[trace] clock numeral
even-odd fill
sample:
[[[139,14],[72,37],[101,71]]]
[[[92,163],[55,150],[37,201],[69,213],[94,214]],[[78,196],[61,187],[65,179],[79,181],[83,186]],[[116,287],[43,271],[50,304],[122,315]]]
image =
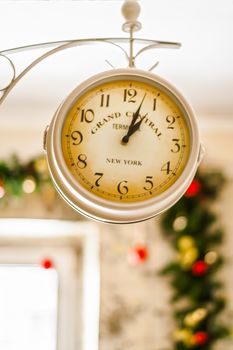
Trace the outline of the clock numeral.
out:
[[[85,122],[84,121],[88,123],[91,123],[94,119],[94,111],[92,109],[88,109],[86,110],[82,109],[81,112],[81,122]]]
[[[176,153],[178,153],[180,151],[181,147],[179,143],[180,140],[178,139],[172,139],[173,142],[175,142],[174,146],[175,147],[171,149],[171,152]]]
[[[98,188],[100,186],[99,182],[101,178],[102,178],[104,174],[103,173],[99,173],[97,172],[93,175],[98,176],[97,181],[96,179],[95,184]]]
[[[148,186],[144,186],[143,189],[149,191],[151,191],[154,186],[152,179],[153,179],[153,176],[147,176],[145,182],[147,185]]]
[[[166,117],[166,121],[170,124],[167,126],[167,129],[174,129],[174,126],[172,126],[175,122],[176,120],[174,116],[173,115],[169,115]]]
[[[162,171],[166,172],[167,175],[171,173],[172,171],[170,165],[170,161],[168,161],[168,162],[164,164],[161,168],[161,172]]]
[[[157,100],[158,99],[154,98],[153,103],[153,111],[156,111],[157,104]]]
[[[77,159],[78,159],[77,164],[77,165],[80,169],[84,169],[87,165],[86,159],[87,161],[87,156],[84,154],[80,154]]]
[[[125,185],[129,182],[127,181],[122,181],[118,184],[117,188],[118,192],[122,195],[126,195],[128,192],[128,187]]]
[[[77,130],[74,131],[71,133],[71,137],[74,142],[71,144],[76,145],[82,144],[81,143],[83,140],[83,136],[81,132],[79,131],[75,131]]]
[[[101,98],[100,107],[109,107],[110,96],[108,93],[107,95],[103,94],[102,93]]]
[[[124,89],[124,102],[130,102],[134,103],[137,101],[134,98],[136,97],[137,93],[138,92],[134,89]]]

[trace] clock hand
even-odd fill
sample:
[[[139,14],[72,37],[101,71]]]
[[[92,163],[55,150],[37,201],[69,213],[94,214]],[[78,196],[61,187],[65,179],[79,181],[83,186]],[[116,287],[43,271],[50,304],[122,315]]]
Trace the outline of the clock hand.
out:
[[[122,138],[122,142],[124,143],[128,143],[129,139],[129,137],[137,131],[140,127],[140,126],[142,123],[144,119],[148,114],[147,112],[142,118],[142,119],[132,126],[128,131],[127,135],[126,135]]]
[[[129,127],[130,129],[135,123],[137,118],[138,118],[140,111],[141,107],[146,96],[146,93],[145,93],[141,102],[138,108],[134,114],[133,113],[133,117],[131,123]]]
[[[127,134],[123,137],[122,142],[125,143],[129,142],[128,141],[129,136],[130,132],[134,125],[139,115],[141,107],[146,96],[146,93],[145,93],[139,106],[135,113],[134,112],[133,116],[130,126],[129,124],[129,128]],[[124,140],[125,137],[128,140],[125,142]]]

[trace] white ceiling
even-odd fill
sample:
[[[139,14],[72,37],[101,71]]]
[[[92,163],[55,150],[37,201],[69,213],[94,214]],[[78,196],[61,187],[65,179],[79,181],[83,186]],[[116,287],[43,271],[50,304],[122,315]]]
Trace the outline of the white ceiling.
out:
[[[217,118],[221,121],[232,119],[233,115],[233,0],[220,1],[216,0],[142,0],[140,20],[143,26],[142,30],[136,34],[136,37],[169,41],[177,41],[182,43],[182,48],[178,50],[162,49],[147,52],[138,63],[138,68],[148,68],[159,59],[160,65],[153,71],[168,80],[180,90],[193,107],[199,120],[207,120],[211,123],[212,118]],[[70,39],[127,36],[121,30],[121,26],[124,21],[121,15],[121,9],[122,1],[118,0],[86,1],[0,1],[0,51],[9,48],[36,43]],[[44,61],[23,78],[19,84],[14,88],[0,109],[0,115],[1,125],[14,125],[18,127],[43,128],[48,123],[59,104],[75,86],[90,75],[111,68],[105,63],[106,58],[117,68],[126,66],[124,58],[118,50],[103,45],[70,49],[53,56]],[[8,56],[14,61],[18,72],[46,50],[35,50],[17,53]],[[7,72],[6,67],[0,64],[0,78],[5,80]]]

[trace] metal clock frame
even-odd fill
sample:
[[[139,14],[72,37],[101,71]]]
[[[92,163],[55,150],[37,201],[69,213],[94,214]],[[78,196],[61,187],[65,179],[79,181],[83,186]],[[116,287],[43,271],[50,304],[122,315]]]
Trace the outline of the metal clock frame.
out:
[[[50,173],[57,188],[62,197],[76,210],[84,215],[100,221],[111,223],[128,223],[139,222],[154,217],[170,207],[183,195],[191,181],[196,171],[199,162],[200,148],[199,136],[197,124],[194,114],[192,110],[182,95],[169,83],[163,79],[151,73],[135,69],[119,69],[104,72],[96,75],[90,78],[78,86],[67,98],[57,111],[47,131],[45,142]],[[190,138],[190,152],[188,160],[184,170],[174,184],[164,192],[150,199],[144,201],[133,203],[123,203],[113,202],[97,196],[87,190],[79,183],[75,179],[70,172],[64,160],[61,144],[61,137],[64,121],[69,110],[78,98],[88,90],[103,83],[126,79],[130,79],[145,82],[157,86],[172,96],[183,112],[188,126]]]

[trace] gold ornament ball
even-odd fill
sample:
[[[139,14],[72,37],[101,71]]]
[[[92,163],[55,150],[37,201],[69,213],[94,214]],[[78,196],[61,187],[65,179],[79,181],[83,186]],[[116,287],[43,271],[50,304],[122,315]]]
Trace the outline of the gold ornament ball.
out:
[[[193,335],[191,331],[187,329],[179,329],[181,330],[177,330],[174,334],[174,337],[175,341],[184,343],[187,346],[191,346],[192,344],[192,339]]]
[[[180,264],[183,267],[181,268],[187,269],[191,268],[191,267],[194,262],[198,258],[199,252],[197,248],[195,247],[191,247],[186,251],[180,254],[179,258]]]
[[[194,327],[196,324],[195,320],[193,318],[193,313],[190,313],[185,316],[184,321],[185,326],[190,327]]]
[[[190,236],[186,235],[182,237],[178,240],[178,246],[179,250],[183,251],[187,251],[186,250],[195,246],[195,242],[193,238]]]
[[[198,321],[199,322],[203,320],[207,315],[207,310],[204,308],[199,308],[193,312],[193,315],[194,319]]]
[[[184,324],[189,327],[194,327],[200,322],[207,316],[207,312],[206,309],[202,308],[199,308],[194,311],[190,313],[187,314],[184,319]]]

